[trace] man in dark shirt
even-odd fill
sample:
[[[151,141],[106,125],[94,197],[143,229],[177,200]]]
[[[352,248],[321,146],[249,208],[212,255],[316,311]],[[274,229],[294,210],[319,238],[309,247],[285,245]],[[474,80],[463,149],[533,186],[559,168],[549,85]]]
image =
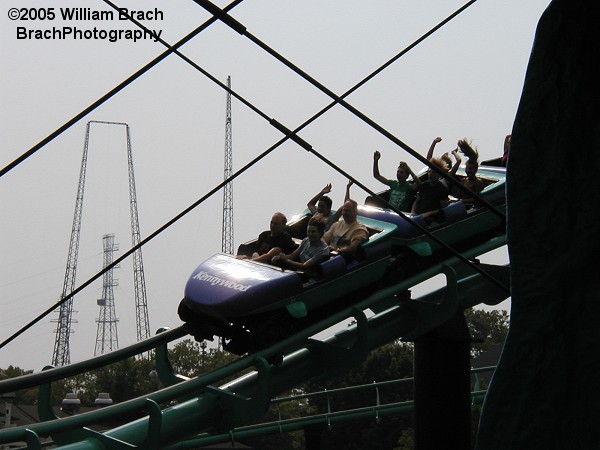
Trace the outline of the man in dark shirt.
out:
[[[413,204],[411,213],[420,215],[428,222],[432,221],[440,216],[441,208],[447,205],[448,201],[448,192],[446,187],[442,184],[440,180],[442,176],[434,170],[429,167],[428,174],[428,179],[422,183],[418,190],[416,199]],[[430,161],[443,170],[443,161],[433,157]]]
[[[252,255],[252,260],[260,262],[270,262],[272,258],[282,252],[286,254],[292,253],[295,248],[295,244],[291,236],[285,229],[287,222],[286,216],[282,212],[277,212],[272,217],[270,223],[270,230],[262,232],[258,237],[256,250]]]

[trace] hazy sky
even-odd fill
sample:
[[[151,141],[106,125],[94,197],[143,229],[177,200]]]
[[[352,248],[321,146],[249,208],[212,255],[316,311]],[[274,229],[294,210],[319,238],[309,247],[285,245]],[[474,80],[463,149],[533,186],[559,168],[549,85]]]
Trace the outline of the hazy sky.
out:
[[[2,341],[57,301],[62,289],[87,121],[125,122],[130,125],[141,234],[145,237],[223,181],[226,92],[190,65],[172,54],[0,179],[0,337]],[[549,0],[480,0],[351,96],[347,101],[411,147],[424,154],[435,136],[444,137],[436,153],[453,149],[459,137],[472,139],[483,159],[501,156],[504,137],[512,128],[536,25]],[[113,10],[101,0],[42,1],[26,1],[27,11],[10,9],[26,3],[3,1],[0,85],[1,168],[12,162],[164,51],[164,46],[151,39],[110,41],[101,38],[122,29],[121,38],[136,27],[114,14],[111,20],[77,20],[62,16],[78,6],[90,14]],[[340,95],[464,4],[453,0],[390,1],[320,0],[245,0],[230,13],[257,37],[334,92]],[[223,83],[231,76],[233,89],[263,113],[294,129],[332,100],[247,39],[218,21],[181,48],[181,52]],[[235,246],[266,230],[272,212],[281,211],[290,216],[304,209],[307,200],[329,182],[333,183],[332,197],[338,205],[344,196],[345,178],[294,143],[286,143],[234,181]],[[102,268],[102,235],[114,232],[121,253],[131,247],[125,135],[123,126],[93,123],[91,129],[77,280],[77,286]],[[189,274],[201,261],[221,249],[222,193],[218,193],[143,249],[151,329],[181,324],[175,312]],[[398,160],[407,160],[417,171],[422,165],[344,108],[336,106],[299,134],[319,152],[372,189],[384,188],[371,175],[373,150],[382,151],[381,174],[393,178]],[[171,44],[177,41],[211,16],[192,0],[114,0],[121,8],[158,12],[156,19],[143,22]],[[233,99],[233,170],[240,168],[282,138],[260,115]],[[38,370],[52,360],[57,314],[50,315],[0,351],[0,367],[12,365]],[[94,355],[101,279],[76,297],[70,361],[82,360]],[[120,347],[136,340],[131,262],[128,258],[114,274],[120,283],[115,292]],[[78,29],[80,39],[59,35],[66,27]],[[352,195],[361,202],[366,195],[355,188]]]

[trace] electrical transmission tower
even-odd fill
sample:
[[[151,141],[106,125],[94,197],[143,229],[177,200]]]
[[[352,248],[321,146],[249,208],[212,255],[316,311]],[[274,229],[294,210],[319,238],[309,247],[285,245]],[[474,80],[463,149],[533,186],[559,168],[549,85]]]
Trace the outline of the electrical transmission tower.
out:
[[[60,299],[62,300],[74,290],[81,228],[81,223],[86,172],[88,150],[90,127],[90,122],[88,122],[86,128],[85,139],[77,191],[73,222],[62,293]],[[56,333],[52,362],[53,366],[62,366],[70,363],[70,353],[69,340],[71,332],[74,296],[69,299],[60,305]]]
[[[90,121],[86,127],[85,141],[78,185],[75,209],[65,275],[61,300],[67,296],[74,290],[81,230],[81,224],[84,192],[91,123],[106,125],[126,126],[130,208],[130,216],[132,240],[132,246],[138,245],[140,241],[139,223],[133,166],[131,142],[129,124],[116,122]],[[141,340],[150,336],[145,281],[141,247],[133,252],[133,263],[135,298],[137,339]],[[69,341],[72,331],[73,297],[60,305],[57,323],[56,336],[52,361],[53,366],[60,366],[70,363],[70,354]]]
[[[134,251],[133,255],[134,287],[135,293],[136,325],[137,337],[138,341],[150,337],[150,329],[148,313],[146,289],[141,246]],[[126,126],[127,146],[130,202],[130,216],[132,240],[132,247],[137,246],[140,242],[140,234],[135,183],[132,154],[130,131],[129,125],[123,124]]]
[[[233,185],[231,181],[224,185],[223,195],[222,240],[222,252],[228,254],[234,254],[233,219]],[[231,107],[231,77],[228,75],[227,82],[228,89],[226,100],[225,142],[224,171],[224,180],[227,180],[233,174],[232,153],[232,130]],[[218,339],[218,350],[221,350],[223,346],[223,338]]]
[[[97,331],[96,344],[94,356],[118,349],[117,321],[113,287],[118,285],[118,281],[113,278],[113,269],[119,266],[115,266],[107,271],[103,274],[103,286],[101,299],[97,300],[97,303],[100,308]],[[107,234],[103,236],[103,268],[110,266],[114,260],[113,256],[115,251],[118,250],[118,245],[114,243],[115,234]]]
[[[233,186],[231,182],[224,185],[223,198],[223,209],[222,232],[222,252],[229,254],[234,254],[233,223]],[[225,136],[224,180],[228,179],[232,174],[232,131],[231,108],[231,94],[228,90],[227,94],[226,109]],[[227,77],[227,87],[231,90],[231,76]]]

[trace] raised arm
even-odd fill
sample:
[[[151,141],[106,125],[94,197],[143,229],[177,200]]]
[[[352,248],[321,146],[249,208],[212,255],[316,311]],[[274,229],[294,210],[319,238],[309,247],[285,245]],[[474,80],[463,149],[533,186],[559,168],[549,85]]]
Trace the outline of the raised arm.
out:
[[[457,171],[461,164],[462,160],[458,152],[458,148],[455,148],[452,152],[453,157],[455,158],[455,162],[451,169],[449,173],[453,176]]]
[[[307,206],[310,211],[310,212],[314,214],[317,210],[317,206],[316,205],[319,199],[324,195],[330,192],[331,192],[332,187],[331,183],[328,183],[321,191],[312,198],[311,198],[307,204]]]
[[[353,182],[352,180],[348,180],[348,182],[346,186],[345,196],[344,201],[344,203],[348,201],[350,198],[350,189],[353,184]]]
[[[350,198],[350,189],[353,184],[353,180],[348,180],[348,182],[346,186],[345,198],[343,203],[346,203]],[[337,211],[333,214],[332,223],[337,222],[340,218],[342,214],[342,207],[341,207],[336,210]]]
[[[436,144],[442,141],[442,138],[440,137],[436,137],[432,142],[429,149],[427,154],[426,159],[429,160],[433,157],[433,154]]]
[[[373,174],[374,178],[381,182],[385,184],[387,184],[387,179],[380,174],[379,167],[379,162],[381,155],[379,151],[375,151],[373,157]]]

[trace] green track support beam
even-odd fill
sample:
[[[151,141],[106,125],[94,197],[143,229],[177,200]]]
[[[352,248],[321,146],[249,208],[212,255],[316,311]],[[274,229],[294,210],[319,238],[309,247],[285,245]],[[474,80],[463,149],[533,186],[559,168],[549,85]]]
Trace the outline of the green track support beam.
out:
[[[64,450],[91,450],[143,448],[177,448],[179,443],[209,430],[228,428],[228,432],[265,412],[271,398],[313,377],[331,374],[338,368],[324,363],[324,359],[358,365],[369,351],[399,337],[423,335],[441,325],[455,312],[480,301],[496,303],[509,296],[509,292],[498,287],[490,289],[491,282],[480,274],[463,270],[464,263],[456,258],[450,258],[442,264],[427,269],[416,276],[375,292],[269,348],[239,359],[208,374],[183,382],[173,372],[167,359],[166,344],[187,334],[187,327],[167,330],[132,346],[86,361],[0,382],[0,392],[8,392],[51,382],[104,366],[125,358],[157,348],[157,371],[168,386],[145,397],[131,400],[92,412],[57,420],[49,403],[49,386],[41,388],[41,415],[49,421],[31,426],[29,430],[15,429],[0,431],[0,444],[28,439],[35,445],[35,435],[51,435]],[[440,273],[445,273],[448,286],[418,299],[410,299],[396,295]],[[101,434],[88,429],[90,425],[110,419],[124,418],[149,410],[146,416]],[[319,343],[308,338],[350,317],[355,317],[357,324]],[[507,240],[500,236],[464,253],[470,259],[504,245]],[[256,370],[218,388],[214,386],[222,380],[252,367]],[[363,311],[377,305],[390,306],[367,320]],[[280,366],[268,365],[269,358],[278,353],[287,354]],[[161,410],[158,405],[174,402],[178,403]]]
[[[143,449],[150,450],[158,450],[160,443],[160,435],[162,424],[162,412],[159,405],[151,399],[147,399],[147,402],[149,414],[149,428],[146,440],[145,441],[142,446]]]
[[[320,356],[322,360],[323,375],[330,377],[337,373],[346,371],[350,368],[361,364],[367,356],[369,351],[368,344],[368,321],[363,311],[355,310],[354,317],[356,320],[357,333],[356,334],[356,341],[349,347],[342,347],[326,343],[322,341],[311,339],[308,348]]]

